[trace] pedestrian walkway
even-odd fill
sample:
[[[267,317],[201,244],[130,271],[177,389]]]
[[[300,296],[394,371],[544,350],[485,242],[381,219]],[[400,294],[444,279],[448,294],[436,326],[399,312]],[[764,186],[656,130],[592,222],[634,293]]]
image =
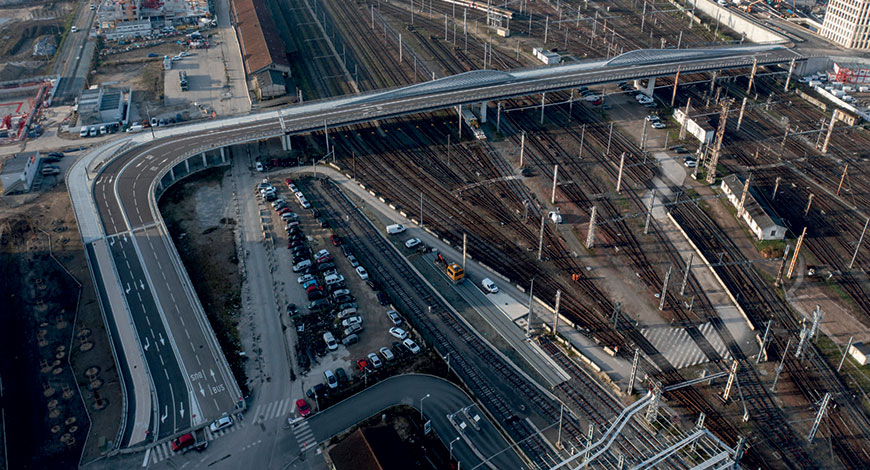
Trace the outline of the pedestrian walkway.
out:
[[[285,415],[291,408],[292,401],[290,397],[278,400],[272,402],[258,405],[250,416],[252,419],[251,423],[256,424],[268,421]]]
[[[308,421],[304,419],[293,424],[293,432],[299,447],[302,452],[304,452],[317,445],[317,441],[311,428]]]
[[[156,464],[176,454],[171,449],[171,441],[165,441],[149,449],[150,454],[146,452],[146,457],[143,463],[143,467],[149,464]],[[247,426],[245,422],[237,419],[232,426],[213,432],[207,426],[205,429],[206,441],[209,442],[221,437],[235,432]]]
[[[668,326],[658,326],[641,329],[641,333],[654,345],[676,369],[680,369],[707,362],[707,358],[698,346],[683,328]],[[731,357],[725,345],[708,321],[697,328],[720,356],[728,361]]]

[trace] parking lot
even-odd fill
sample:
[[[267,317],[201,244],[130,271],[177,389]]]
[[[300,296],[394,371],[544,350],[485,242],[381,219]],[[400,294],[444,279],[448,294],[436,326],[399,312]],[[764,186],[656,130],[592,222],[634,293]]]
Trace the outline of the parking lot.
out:
[[[261,202],[261,222],[273,225],[278,263],[277,276],[283,279],[289,301],[287,312],[295,324],[298,341],[295,347],[298,370],[302,372],[301,390],[294,389],[294,396],[304,390],[312,407],[323,406],[323,395],[328,394],[327,403],[343,395],[345,386],[341,383],[331,394],[324,373],[328,370],[337,375],[336,381],[343,381],[343,375],[348,377],[348,382],[365,383],[370,379],[386,377],[409,365],[414,355],[405,347],[397,345],[402,340],[390,334],[390,328],[398,326],[387,313],[391,308],[387,294],[378,290],[379,286],[357,273],[358,265],[353,255],[327,225],[315,208],[320,206],[316,200],[309,201],[314,207],[305,209],[284,179],[265,179],[274,191],[271,195],[265,182],[258,185],[254,194]],[[310,178],[291,181],[295,190],[308,194],[307,187],[318,182]],[[328,345],[324,338],[326,331],[332,335],[336,343]],[[396,312],[400,328],[409,328]],[[314,399],[312,387],[316,387],[318,398]],[[352,323],[361,323],[357,332]],[[362,358],[368,367],[357,364]],[[373,353],[377,360],[369,359]]]

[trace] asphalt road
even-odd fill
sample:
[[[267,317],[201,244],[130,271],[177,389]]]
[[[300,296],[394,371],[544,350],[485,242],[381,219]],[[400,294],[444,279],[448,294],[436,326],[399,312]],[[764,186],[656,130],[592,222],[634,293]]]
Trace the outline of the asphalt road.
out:
[[[180,429],[177,424],[193,417],[197,421],[207,421],[234,410],[238,399],[238,390],[187,277],[173,253],[174,248],[163,228],[153,200],[153,184],[173,167],[179,172],[184,172],[183,159],[202,151],[241,141],[252,141],[280,135],[283,129],[290,134],[322,129],[324,124],[332,127],[446,108],[462,103],[478,102],[592,84],[675,73],[678,63],[684,72],[745,66],[757,58],[760,64],[787,62],[794,54],[784,49],[731,53],[723,57],[693,59],[680,57],[645,65],[636,61],[607,66],[603,61],[590,61],[563,67],[542,68],[517,72],[506,80],[504,71],[459,76],[397,90],[312,102],[282,110],[283,124],[276,111],[213,122],[205,125],[175,128],[158,134],[169,135],[131,148],[104,166],[93,187],[93,199],[106,235],[134,234],[136,253],[122,259],[112,253],[121,279],[138,279],[143,282],[142,299],[126,297],[136,325],[158,314],[165,326],[164,344],[172,347],[174,358],[179,374],[160,373],[170,356],[166,353],[160,368],[149,360],[149,371],[156,388],[171,390],[167,401],[166,393],[158,394],[157,410],[160,416],[167,415],[166,420],[156,422],[158,436],[167,436]],[[141,345],[150,344],[149,332],[137,329]],[[680,54],[692,54],[687,50],[679,50]]]
[[[63,104],[70,103],[77,97],[84,87],[87,72],[90,66],[90,55],[94,53],[95,46],[92,40],[89,45],[88,39],[90,29],[96,16],[96,11],[90,10],[87,2],[78,2],[78,8],[73,23],[79,30],[74,33],[69,31],[53,68],[53,72],[61,77],[52,100],[53,104]]]
[[[462,468],[473,469],[486,460],[492,465],[485,464],[479,468],[510,469],[528,468],[490,421],[483,416],[468,396],[460,389],[448,381],[428,375],[407,374],[392,377],[349,398],[308,419],[311,428],[318,442],[322,442],[366,419],[394,406],[401,405],[411,406],[422,411],[423,416],[432,422],[432,427],[446,446],[456,438],[460,438],[453,446],[453,455],[462,462]],[[471,417],[480,416],[475,428],[462,410],[467,407],[472,407],[468,410]],[[459,422],[466,423],[465,429],[460,431]]]

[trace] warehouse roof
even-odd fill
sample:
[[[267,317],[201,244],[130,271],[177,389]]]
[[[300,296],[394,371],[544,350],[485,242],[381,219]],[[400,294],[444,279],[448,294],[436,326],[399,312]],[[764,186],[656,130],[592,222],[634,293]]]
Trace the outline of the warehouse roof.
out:
[[[242,52],[248,74],[253,74],[266,69],[274,69],[289,72],[290,69],[283,44],[270,12],[264,0],[233,0],[233,7],[236,18]]]
[[[766,205],[754,187],[750,185],[749,192],[744,203],[744,209],[756,223],[763,229],[777,226],[785,228],[784,224],[771,208]],[[738,198],[742,197],[744,184],[745,179],[739,178],[736,174],[732,174],[723,178],[722,183],[728,186],[730,192]]]

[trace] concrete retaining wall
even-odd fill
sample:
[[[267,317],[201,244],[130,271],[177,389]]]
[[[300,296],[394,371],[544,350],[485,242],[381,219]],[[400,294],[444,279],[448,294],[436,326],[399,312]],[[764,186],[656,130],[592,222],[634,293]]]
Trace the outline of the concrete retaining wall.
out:
[[[721,21],[721,25],[740,34],[745,34],[746,39],[752,42],[759,43],[784,43],[789,42],[788,38],[747,18],[742,15],[742,11],[731,8],[725,8],[710,0],[687,0],[687,4],[689,8],[693,8],[698,12],[702,13],[712,18],[714,22]]]

